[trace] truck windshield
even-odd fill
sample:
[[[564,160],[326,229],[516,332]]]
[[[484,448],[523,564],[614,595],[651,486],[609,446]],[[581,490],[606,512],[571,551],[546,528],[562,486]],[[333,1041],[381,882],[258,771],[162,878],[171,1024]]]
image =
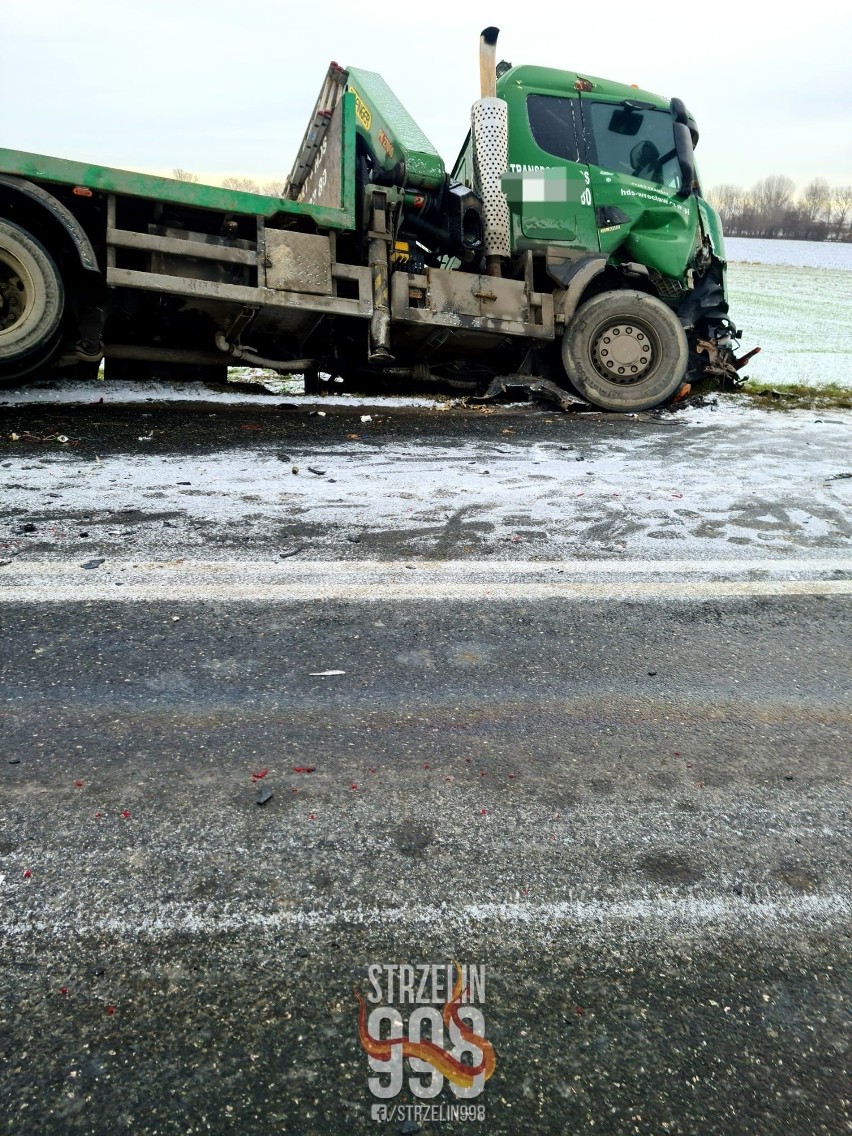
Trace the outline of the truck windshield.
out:
[[[673,119],[669,112],[645,107],[637,108],[623,104],[583,101],[594,153],[589,155],[590,161],[602,168],[617,174],[628,174],[655,184],[677,190],[681,188],[681,170],[676,152],[673,134]]]

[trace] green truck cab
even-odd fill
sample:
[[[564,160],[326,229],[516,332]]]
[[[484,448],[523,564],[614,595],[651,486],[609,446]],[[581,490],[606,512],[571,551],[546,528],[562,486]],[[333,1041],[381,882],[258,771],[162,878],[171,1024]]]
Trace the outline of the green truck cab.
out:
[[[739,368],[730,348],[737,333],[727,314],[723,239],[718,217],[701,196],[694,159],[697,126],[681,101],[573,72],[495,64],[496,29],[485,29],[480,42],[481,99],[473,105],[470,133],[451,172],[378,73],[330,65],[282,198],[239,192],[0,148],[0,383],[60,374],[95,375],[103,360],[110,376],[225,377],[227,367],[239,362],[304,374],[307,390],[326,372],[360,388],[376,383],[404,390],[430,382],[479,393],[495,381],[555,383],[608,410],[635,410],[657,405],[681,391],[688,372],[735,382]]]

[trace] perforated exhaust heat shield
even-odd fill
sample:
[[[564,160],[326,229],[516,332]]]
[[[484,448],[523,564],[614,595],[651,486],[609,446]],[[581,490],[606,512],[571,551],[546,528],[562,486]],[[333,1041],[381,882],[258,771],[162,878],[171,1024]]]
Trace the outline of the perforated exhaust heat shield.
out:
[[[510,257],[510,215],[507,200],[501,188],[501,177],[507,171],[508,157],[508,110],[506,102],[496,96],[479,99],[472,107],[472,144],[474,189],[482,199],[486,257]]]

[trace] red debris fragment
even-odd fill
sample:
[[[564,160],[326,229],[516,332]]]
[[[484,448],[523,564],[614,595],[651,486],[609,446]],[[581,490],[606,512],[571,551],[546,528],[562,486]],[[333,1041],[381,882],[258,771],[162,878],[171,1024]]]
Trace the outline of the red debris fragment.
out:
[[[292,772],[299,774],[306,774],[313,773],[316,767],[298,766],[300,767],[292,767]],[[265,770],[261,776],[265,776],[268,771]]]
[[[312,821],[316,819],[316,813],[312,812],[308,814],[308,819]]]
[[[83,783],[84,784],[82,780],[74,780],[76,781],[74,783],[75,787],[79,788],[83,787]]]
[[[509,773],[508,776],[509,779],[514,779],[516,778],[516,774],[512,773]]]
[[[121,813],[122,818],[127,819],[129,819],[131,815],[130,811],[125,809]]]
[[[103,814],[102,812],[96,812],[95,814],[95,818],[98,819],[102,818]]]
[[[452,776],[448,776],[450,775],[444,777],[446,782],[450,782],[453,780]]]
[[[264,778],[268,775],[270,769],[266,768],[259,771],[252,773],[251,776],[252,781],[255,782]]]
[[[64,996],[67,996],[68,992],[68,988],[64,986],[59,988],[59,993]]]
[[[356,790],[359,788],[358,787],[357,783],[351,783],[350,785],[350,789],[352,790]]]
[[[111,1005],[107,1005],[106,1010],[107,1014],[111,1015],[115,1013],[115,1007]]]
[[[430,768],[430,764],[428,762],[424,762],[423,764],[423,768],[425,769],[429,769]]]
[[[579,1006],[575,1006],[574,1011],[577,1016],[583,1016],[585,1013],[585,1009]]]
[[[369,773],[374,774],[378,771],[375,767],[370,767],[368,770]]]
[[[483,809],[480,810],[480,815],[484,816],[487,815],[487,810],[483,808]]]
[[[27,879],[32,877],[30,876],[32,876],[31,870],[27,869],[23,872],[23,878]]]

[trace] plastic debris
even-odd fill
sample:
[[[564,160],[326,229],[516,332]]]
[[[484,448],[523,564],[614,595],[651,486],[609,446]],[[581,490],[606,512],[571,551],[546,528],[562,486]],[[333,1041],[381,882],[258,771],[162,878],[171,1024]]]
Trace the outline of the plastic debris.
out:
[[[317,672],[310,672],[310,677],[324,677],[345,675],[347,673],[343,670],[330,669],[332,670],[328,670]]]
[[[95,558],[85,562],[80,565],[81,569],[90,570],[95,569],[101,566],[105,562],[105,558]]]
[[[327,471],[313,467],[307,467],[308,471],[315,475],[320,476],[325,476]]]
[[[302,774],[309,774],[314,772],[316,767],[299,766],[297,767],[292,767],[293,773]]]
[[[362,415],[359,420],[364,423],[372,422],[372,415]]]
[[[257,803],[259,806],[265,804],[273,795],[272,791],[264,780],[257,784]]]
[[[292,557],[304,551],[305,546],[299,546],[299,547],[279,553],[279,558],[283,558],[281,559]]]
[[[138,436],[137,440],[141,442],[153,440],[153,431],[146,435],[142,436]]]

